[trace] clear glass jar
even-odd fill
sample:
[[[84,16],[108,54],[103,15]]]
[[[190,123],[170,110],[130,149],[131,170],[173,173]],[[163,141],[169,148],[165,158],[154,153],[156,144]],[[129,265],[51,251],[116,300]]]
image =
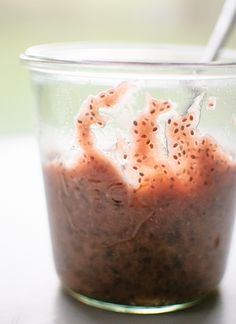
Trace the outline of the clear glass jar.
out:
[[[66,44],[36,46],[28,49],[22,58],[31,73],[37,101],[39,139],[56,269],[63,285],[72,296],[85,303],[109,310],[134,313],[159,313],[190,307],[216,288],[224,273],[229,247],[235,210],[236,164],[235,158],[236,126],[236,53],[232,51],[223,52],[221,61],[207,64],[192,63],[198,62],[202,52],[202,48],[144,45],[118,46]]]

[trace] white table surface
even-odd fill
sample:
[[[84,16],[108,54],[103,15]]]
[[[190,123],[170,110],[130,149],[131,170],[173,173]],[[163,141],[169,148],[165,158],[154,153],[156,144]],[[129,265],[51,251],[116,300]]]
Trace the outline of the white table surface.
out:
[[[193,324],[197,323],[206,324],[236,324],[236,234],[234,237],[226,273],[217,294],[201,304],[191,309],[162,315],[134,315],[118,314],[93,308],[79,303],[64,294],[61,290],[60,285],[54,270],[51,252],[49,232],[37,145],[33,137],[0,137],[0,324],[89,324],[93,323],[110,324],[129,323],[134,320],[137,324],[144,323]]]

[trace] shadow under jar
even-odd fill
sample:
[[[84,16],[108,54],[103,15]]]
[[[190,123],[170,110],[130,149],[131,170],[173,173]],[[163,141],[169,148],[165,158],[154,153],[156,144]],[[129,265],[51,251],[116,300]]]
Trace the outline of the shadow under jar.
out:
[[[39,140],[56,270],[64,287],[75,298],[90,305],[115,311],[135,313],[159,313],[181,309],[193,305],[216,288],[224,273],[229,247],[235,210],[236,168],[235,156],[236,126],[236,52],[225,51],[220,61],[207,64],[198,64],[202,48],[141,45],[105,46],[70,44],[37,45],[27,50],[22,59],[31,73],[37,101]]]

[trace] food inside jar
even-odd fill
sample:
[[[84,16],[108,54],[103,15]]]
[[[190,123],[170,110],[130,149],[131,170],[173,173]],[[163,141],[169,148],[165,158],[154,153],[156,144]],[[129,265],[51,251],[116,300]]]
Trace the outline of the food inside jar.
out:
[[[104,127],[107,121],[100,113],[100,108],[115,109],[131,90],[134,85],[124,82],[116,87],[87,98],[83,104],[76,119],[76,142],[78,153],[71,164],[62,153],[43,166],[55,259],[57,271],[64,285],[77,293],[100,300],[119,304],[156,306],[180,303],[200,298],[216,287],[223,275],[235,210],[236,167],[235,162],[211,136],[201,134],[198,128],[200,113],[196,102],[184,115],[174,114],[170,117],[169,113],[175,109],[169,100],[159,100],[149,96],[146,109],[130,122],[130,139],[119,137],[116,144],[117,161],[97,148],[93,127]],[[159,118],[166,115],[165,132],[166,144],[161,140]]]

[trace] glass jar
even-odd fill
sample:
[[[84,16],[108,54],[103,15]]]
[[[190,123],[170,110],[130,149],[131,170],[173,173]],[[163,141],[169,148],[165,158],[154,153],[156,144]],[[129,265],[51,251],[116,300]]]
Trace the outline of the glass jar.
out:
[[[236,128],[236,52],[225,50],[220,61],[207,64],[198,63],[203,49],[188,47],[137,45],[118,46],[71,44],[54,44],[31,47],[21,58],[31,72],[37,103],[39,140],[56,270],[65,289],[75,298],[90,305],[115,311],[135,313],[160,313],[186,308],[196,303],[215,289],[223,276],[230,242],[235,210],[236,166],[235,156]]]

